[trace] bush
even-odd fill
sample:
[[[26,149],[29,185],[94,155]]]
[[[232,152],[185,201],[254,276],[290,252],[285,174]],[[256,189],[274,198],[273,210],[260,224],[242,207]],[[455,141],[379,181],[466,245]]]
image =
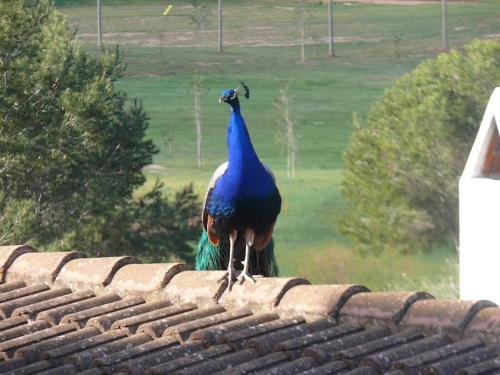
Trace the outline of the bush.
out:
[[[349,146],[344,156],[345,174],[342,186],[342,193],[348,203],[346,211],[339,221],[341,232],[363,251],[380,251],[385,249],[406,252],[412,252],[429,249],[435,244],[453,241],[458,244],[458,181],[482,117],[487,101],[494,88],[500,84],[500,43],[493,41],[474,41],[461,51],[455,50],[441,54],[436,59],[423,62],[413,71],[403,76],[369,112],[366,127],[357,123]]]

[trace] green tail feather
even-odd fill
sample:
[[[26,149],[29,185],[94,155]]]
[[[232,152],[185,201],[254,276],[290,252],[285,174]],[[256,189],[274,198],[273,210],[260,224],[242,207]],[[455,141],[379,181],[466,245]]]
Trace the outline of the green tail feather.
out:
[[[209,241],[207,232],[204,229],[199,241],[195,261],[195,270],[219,270],[223,269],[223,264],[228,262],[223,259],[225,252],[220,250],[219,247],[213,244]]]
[[[204,229],[199,241],[195,261],[195,270],[226,270],[228,265],[229,243],[228,239],[221,238],[219,246],[215,246],[209,241],[207,233]],[[259,252],[252,251],[249,268],[251,274],[257,274],[269,277],[276,277],[280,273],[274,252],[274,240],[272,239],[265,249]],[[242,259],[237,259],[234,266],[238,267]]]

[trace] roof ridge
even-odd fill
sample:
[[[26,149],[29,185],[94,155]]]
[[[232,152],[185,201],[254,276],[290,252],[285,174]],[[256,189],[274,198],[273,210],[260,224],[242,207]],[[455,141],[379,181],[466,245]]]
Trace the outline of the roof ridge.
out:
[[[53,289],[70,288],[73,292],[92,291],[96,296],[115,292],[120,298],[141,297],[148,303],[167,298],[171,303],[194,303],[200,308],[220,305],[229,311],[247,307],[253,314],[266,313],[276,313],[283,317],[301,315],[308,321],[330,317],[339,322],[362,322],[367,325],[385,325],[397,330],[415,327],[428,332],[444,332],[453,336],[481,335],[484,339],[498,341],[500,334],[500,308],[491,301],[438,300],[428,293],[420,291],[412,292],[372,292],[366,286],[352,284],[336,285],[312,285],[306,279],[295,277],[256,278],[256,283],[235,284],[231,292],[227,291],[227,284],[218,282],[224,271],[193,271],[187,264],[173,263],[142,264],[136,257],[114,257],[87,258],[80,252],[38,252],[32,247],[19,245],[15,246],[0,246],[0,276],[5,284],[1,286],[6,292],[16,294],[21,285],[45,285]]]

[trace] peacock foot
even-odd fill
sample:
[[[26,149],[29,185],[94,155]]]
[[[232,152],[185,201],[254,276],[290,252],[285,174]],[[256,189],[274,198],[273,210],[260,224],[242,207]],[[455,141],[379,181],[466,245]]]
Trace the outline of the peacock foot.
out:
[[[228,290],[231,291],[232,287],[236,280],[235,269],[231,267],[232,268],[228,268],[224,275],[218,280],[218,283],[220,283],[227,280],[228,286]]]
[[[251,281],[254,283],[256,283],[256,282],[252,275],[246,271],[244,269],[239,275],[237,278],[240,284],[244,284],[242,283],[246,280]]]

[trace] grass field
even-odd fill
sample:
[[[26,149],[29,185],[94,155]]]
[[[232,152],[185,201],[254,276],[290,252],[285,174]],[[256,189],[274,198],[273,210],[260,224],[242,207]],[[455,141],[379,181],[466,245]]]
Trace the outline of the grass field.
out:
[[[104,5],[104,39],[109,46],[119,42],[128,66],[127,75],[117,83],[133,97],[141,98],[151,119],[148,133],[160,150],[155,159],[156,168],[146,172],[150,185],[156,177],[165,182],[167,191],[174,191],[180,186],[193,182],[201,197],[213,170],[226,158],[225,135],[229,111],[227,107],[217,103],[221,90],[235,87],[243,78],[251,88],[251,99],[243,104],[243,110],[255,147],[261,158],[276,174],[285,205],[275,230],[278,258],[283,276],[300,274],[315,282],[363,283],[373,289],[424,288],[441,296],[456,295],[456,252],[445,248],[414,256],[379,254],[364,257],[356,253],[335,229],[335,219],[344,205],[339,190],[342,173],[342,153],[348,144],[353,113],[357,112],[362,119],[371,106],[396,79],[426,58],[434,56],[440,51],[440,5],[431,3],[417,6],[334,3],[337,58],[327,57],[326,32],[326,3],[306,2],[306,64],[299,64],[299,35],[295,9],[297,2],[288,0],[277,3],[269,0],[227,1],[224,10],[225,53],[221,55],[216,52],[215,2],[211,2],[211,24],[199,31],[189,18],[195,11],[188,1],[175,1],[172,16],[160,16],[168,2],[125,1],[109,0]],[[500,12],[498,0],[449,3],[449,45],[458,47],[476,37],[498,37]],[[299,159],[296,179],[286,179],[286,156],[276,141],[276,112],[273,107],[278,88],[290,85],[299,141]],[[88,51],[98,53],[95,43],[95,1],[58,1],[59,8],[78,30],[78,35]],[[205,92],[202,99],[204,168],[198,169],[196,159],[196,136],[193,116],[192,75],[202,76]],[[170,135],[172,139],[170,151],[167,141]]]

